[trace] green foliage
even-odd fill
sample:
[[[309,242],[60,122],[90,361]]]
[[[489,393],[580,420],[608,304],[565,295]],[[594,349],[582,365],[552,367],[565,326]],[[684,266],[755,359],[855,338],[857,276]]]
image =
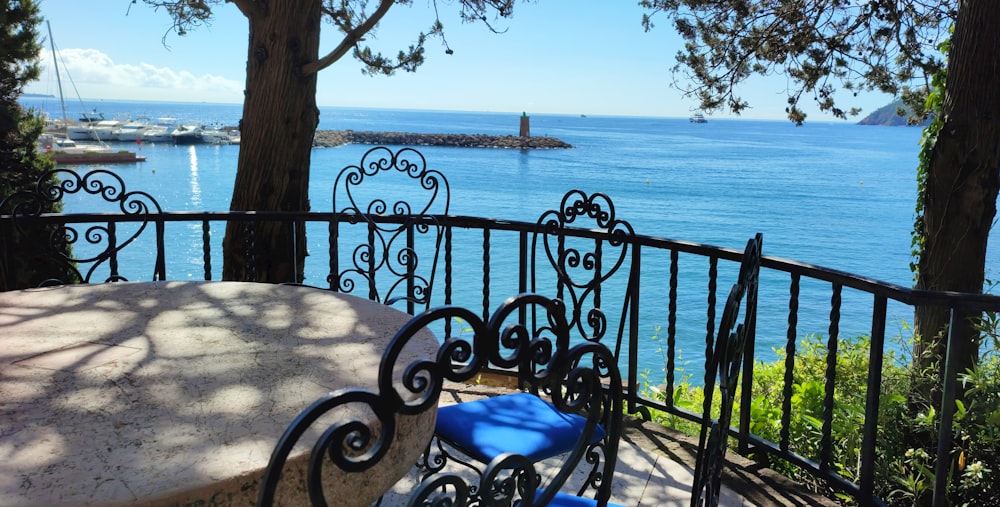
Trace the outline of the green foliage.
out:
[[[904,351],[913,344],[900,342],[885,353],[880,383],[876,456],[874,463],[876,493],[894,505],[917,505],[928,500],[933,486],[938,414],[933,404],[924,404],[915,412],[908,398],[915,381],[925,377],[916,372]],[[954,427],[953,474],[958,479],[951,482],[949,496],[954,505],[987,505],[991,499],[1000,497],[1000,384],[1000,316],[987,314],[981,325],[987,346],[979,366],[959,377],[966,394],[964,400],[957,401]],[[831,469],[849,480],[858,481],[869,371],[870,339],[866,336],[838,340],[831,429]],[[796,349],[790,385],[788,439],[790,450],[812,460],[819,461],[824,415],[828,345],[822,336],[810,335],[801,340]],[[761,438],[777,443],[781,442],[786,356],[784,350],[775,350],[777,359],[767,362],[755,361],[750,414],[750,431]],[[790,463],[760,453],[749,457],[844,504],[852,504],[847,497],[834,491]],[[688,375],[670,394],[674,405],[700,415],[704,396],[701,386],[692,385]],[[697,435],[700,426],[675,415],[652,410],[653,420],[691,435]],[[643,394],[663,401],[668,394],[655,387],[653,377],[647,371],[643,378]],[[907,444],[914,433],[926,436],[918,446]],[[740,412],[738,392],[734,412]]]
[[[671,17],[677,31],[685,40],[684,48],[677,53],[674,71],[683,73],[675,82],[685,93],[698,99],[700,108],[709,111],[726,108],[737,114],[750,106],[734,90],[753,75],[782,75],[788,78],[787,114],[790,120],[800,125],[807,116],[798,106],[802,96],[810,96],[820,109],[840,118],[856,115],[861,110],[841,108],[836,99],[838,93],[852,97],[862,92],[877,91],[914,98],[926,93],[923,86],[910,90],[910,83],[921,83],[943,65],[934,47],[946,37],[947,28],[958,15],[954,0],[886,2],[848,2],[841,0],[813,0],[807,9],[797,2],[760,2],[745,0],[710,2],[702,0],[641,0],[639,4],[649,11],[643,18],[643,26],[649,31],[656,15]]]
[[[866,386],[868,381],[870,340],[866,335],[851,339],[842,339],[838,342],[831,428],[831,461],[834,471],[850,480],[857,480],[860,472],[859,460],[865,411]],[[808,336],[800,342],[796,351],[791,383],[789,434],[789,450],[819,462],[824,412],[828,347],[821,336]],[[783,350],[777,350],[778,360],[766,363],[759,362],[754,366],[752,426],[754,433],[771,441],[780,442],[781,419],[786,357]],[[886,357],[883,365],[880,398],[880,440],[887,437],[886,432],[892,432],[897,427],[889,421],[905,407],[908,375],[901,359],[891,352]],[[782,473],[819,491],[824,491],[824,487],[809,475],[779,459],[767,463]]]
[[[0,203],[16,191],[34,184],[42,174],[55,166],[49,157],[38,154],[36,144],[45,124],[33,110],[24,110],[17,101],[25,84],[38,77],[38,59],[41,47],[39,41],[38,26],[41,21],[37,3],[33,1],[0,0],[0,44],[6,52],[6,57],[0,65]],[[0,289],[19,288],[37,285],[44,277],[41,273],[47,266],[21,257],[4,257],[0,258]],[[9,251],[14,251],[13,243],[46,242],[52,226],[22,231],[0,230],[0,240]],[[59,205],[48,204],[42,212],[56,212],[62,210]],[[0,213],[8,213],[10,209],[0,209]]]
[[[923,108],[932,114],[931,123],[924,129],[920,143],[921,147],[917,169],[917,198],[914,225],[911,235],[911,255],[914,260],[909,264],[915,280],[919,275],[919,262],[923,256],[925,240],[924,231],[924,200],[927,194],[927,177],[938,136],[944,124],[942,109],[946,85],[946,68],[942,67],[932,75],[931,88]],[[950,44],[950,38],[939,45],[939,49],[943,55],[947,55]]]

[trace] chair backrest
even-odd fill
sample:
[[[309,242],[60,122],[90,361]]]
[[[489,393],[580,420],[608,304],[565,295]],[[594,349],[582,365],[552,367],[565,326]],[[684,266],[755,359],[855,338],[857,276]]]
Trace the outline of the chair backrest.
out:
[[[590,340],[602,341],[608,331],[609,321],[616,324],[614,354],[618,358],[623,342],[627,342],[628,317],[637,311],[638,300],[634,297],[637,272],[632,267],[635,233],[629,222],[617,219],[613,201],[604,193],[587,194],[579,190],[570,190],[562,199],[559,208],[544,212],[538,220],[532,242],[530,292],[540,292],[541,288],[555,288],[554,296],[566,303],[569,313],[569,323],[577,335]],[[593,234],[589,237],[574,237],[565,233],[568,227],[588,228]]]
[[[56,284],[127,281],[126,274],[119,271],[118,260],[119,252],[131,243],[136,248],[147,248],[153,260],[152,280],[165,280],[164,237],[164,222],[155,217],[162,211],[156,200],[146,192],[126,190],[124,180],[117,174],[101,168],[81,175],[68,169],[56,169],[40,175],[35,186],[17,191],[0,202],[0,240],[3,244],[2,269],[5,290]],[[125,217],[127,221],[66,222],[65,217],[47,218],[45,214],[63,212],[67,196],[73,196],[73,206],[80,208],[80,213],[105,213]],[[153,235],[144,233],[151,224]]]
[[[758,279],[761,259],[762,235],[758,234],[749,240],[744,251],[737,283],[732,286],[724,307],[713,351],[706,367],[703,413],[692,491],[691,507],[718,505],[730,425],[739,377],[747,346],[751,343],[755,330]],[[711,411],[716,381],[719,389],[719,416],[717,420],[713,420]],[[741,304],[744,298],[747,302],[743,314],[743,322],[737,325]]]
[[[450,191],[446,178],[439,171],[427,169],[425,157],[413,148],[402,148],[396,152],[381,146],[367,150],[359,164],[345,167],[338,175],[333,190],[333,211],[340,216],[331,224],[330,245],[330,270],[327,280],[332,290],[348,293],[363,293],[370,299],[391,305],[404,300],[409,314],[429,308],[444,230],[435,217],[449,213]]]

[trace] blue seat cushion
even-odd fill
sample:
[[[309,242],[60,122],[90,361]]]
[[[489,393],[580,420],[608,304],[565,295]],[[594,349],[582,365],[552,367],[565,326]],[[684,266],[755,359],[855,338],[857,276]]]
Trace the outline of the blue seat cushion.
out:
[[[552,501],[548,503],[548,507],[595,507],[598,503],[592,498],[580,497],[560,492],[555,495]],[[606,507],[623,507],[619,505],[609,502]]]
[[[586,419],[579,415],[560,412],[553,404],[530,393],[519,393],[499,396],[442,407],[438,410],[435,432],[438,437],[479,461],[487,463],[502,453],[514,453],[524,455],[532,461],[540,461],[572,450],[577,443],[586,425]],[[589,443],[595,443],[605,437],[605,429],[597,424]]]

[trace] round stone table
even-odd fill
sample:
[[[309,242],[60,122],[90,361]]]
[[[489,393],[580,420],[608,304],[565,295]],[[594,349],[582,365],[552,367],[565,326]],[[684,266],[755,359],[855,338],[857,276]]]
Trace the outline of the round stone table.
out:
[[[279,437],[297,414],[321,395],[346,386],[376,390],[380,356],[393,335],[410,318],[407,314],[369,300],[313,288],[236,282],[150,282],[67,286],[0,293],[0,506],[119,505],[252,505],[256,500],[261,474]],[[327,482],[329,495],[337,505],[366,505],[376,499],[411,468],[433,433],[436,409],[410,416],[397,415],[397,433],[386,457],[364,473],[342,474]],[[400,369],[416,358],[434,358],[438,342],[424,329],[401,354]],[[307,504],[297,473],[286,473],[279,489],[279,504]],[[306,461],[308,448],[295,451],[285,471]]]

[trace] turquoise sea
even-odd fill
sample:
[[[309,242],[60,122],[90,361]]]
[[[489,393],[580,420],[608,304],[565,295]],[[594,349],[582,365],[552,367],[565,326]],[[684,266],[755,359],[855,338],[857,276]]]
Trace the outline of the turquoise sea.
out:
[[[570,188],[609,194],[620,218],[631,222],[637,233],[740,249],[756,231],[764,233],[764,253],[910,286],[910,239],[915,203],[915,169],[921,132],[920,128],[863,126],[815,119],[798,128],[789,122],[710,118],[707,124],[690,123],[687,118],[664,118],[550,115],[529,112],[532,135],[555,136],[575,146],[570,150],[519,150],[421,147],[430,167],[445,173],[451,186],[452,214],[534,221],[544,211],[555,207]],[[156,197],[164,210],[227,211],[235,175],[238,146],[181,146],[143,144],[140,149],[149,160],[134,166],[115,166],[131,189],[145,190]],[[338,129],[485,134],[517,134],[520,113],[498,113],[321,108],[320,129]],[[240,105],[86,101],[86,110],[96,108],[107,116],[170,116],[186,122],[236,125],[241,115]],[[358,162],[369,146],[348,146],[313,150],[310,195],[313,210],[329,210],[334,178],[342,166]],[[188,263],[172,259],[168,269],[171,278],[200,278],[200,254],[194,246]],[[987,276],[1000,279],[1000,232],[993,232]],[[29,98],[22,103],[44,109],[51,116],[60,117],[58,99]],[[788,306],[766,309],[759,320],[784,321]],[[766,354],[781,342],[759,343],[759,354]],[[842,332],[866,332],[863,318],[857,328]],[[67,105],[72,116],[84,109]],[[639,336],[650,336],[655,330],[642,329]],[[826,300],[816,306],[828,310]]]

